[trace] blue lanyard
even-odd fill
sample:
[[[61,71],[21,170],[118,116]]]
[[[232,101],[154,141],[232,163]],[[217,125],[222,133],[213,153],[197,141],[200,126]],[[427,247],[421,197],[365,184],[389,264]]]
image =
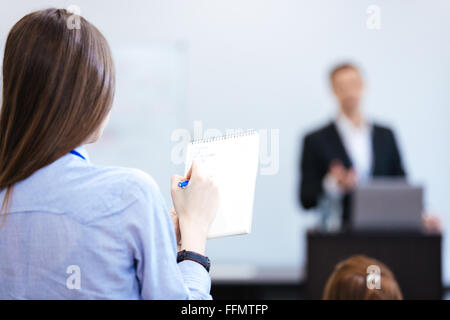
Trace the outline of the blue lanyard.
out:
[[[71,150],[70,153],[75,155],[83,159],[84,160],[86,160],[86,158],[78,152],[75,150]]]

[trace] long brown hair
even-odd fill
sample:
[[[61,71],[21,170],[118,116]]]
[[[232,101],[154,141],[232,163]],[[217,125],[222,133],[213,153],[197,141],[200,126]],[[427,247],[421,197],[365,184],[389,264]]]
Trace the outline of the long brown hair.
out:
[[[400,288],[391,270],[386,265],[375,259],[360,255],[355,255],[340,263],[336,266],[334,271],[328,280],[323,295],[323,300],[403,300]],[[366,281],[368,266],[376,266],[380,269],[381,288],[368,289]]]
[[[77,24],[69,23],[75,16],[63,9],[46,9],[28,14],[15,24],[8,35],[5,47],[3,66],[3,82],[2,105],[0,113],[0,191],[6,189],[0,213],[7,211],[14,184],[30,176],[37,170],[51,163],[86,141],[96,130],[108,114],[112,104],[115,86],[115,75],[113,62],[107,41],[97,29],[82,17],[76,16]]]

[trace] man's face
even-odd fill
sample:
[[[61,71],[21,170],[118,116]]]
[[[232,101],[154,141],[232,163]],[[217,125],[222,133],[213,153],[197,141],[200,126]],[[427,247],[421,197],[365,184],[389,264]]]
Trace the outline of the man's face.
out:
[[[352,68],[347,68],[337,72],[334,76],[333,81],[333,89],[336,96],[339,102],[343,112],[347,114],[354,112],[359,108],[361,98],[363,90],[363,84],[362,79],[360,73],[356,70]]]

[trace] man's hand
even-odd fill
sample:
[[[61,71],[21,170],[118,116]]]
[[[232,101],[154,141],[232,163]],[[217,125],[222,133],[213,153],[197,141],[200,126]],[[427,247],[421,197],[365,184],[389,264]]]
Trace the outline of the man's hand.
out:
[[[357,176],[354,168],[346,169],[340,161],[333,161],[330,166],[329,173],[328,173],[337,183],[342,192],[349,192],[353,190],[356,186]]]
[[[428,212],[423,212],[422,215],[422,220],[424,228],[426,232],[435,233],[442,233],[443,225],[442,227],[442,222],[439,216],[435,214]]]

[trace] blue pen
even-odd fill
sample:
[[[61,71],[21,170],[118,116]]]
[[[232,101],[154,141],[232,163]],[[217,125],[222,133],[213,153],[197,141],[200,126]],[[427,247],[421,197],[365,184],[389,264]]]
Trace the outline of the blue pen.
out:
[[[189,180],[185,180],[187,181],[183,181],[178,183],[178,187],[182,188],[182,189],[186,188],[189,182]]]

